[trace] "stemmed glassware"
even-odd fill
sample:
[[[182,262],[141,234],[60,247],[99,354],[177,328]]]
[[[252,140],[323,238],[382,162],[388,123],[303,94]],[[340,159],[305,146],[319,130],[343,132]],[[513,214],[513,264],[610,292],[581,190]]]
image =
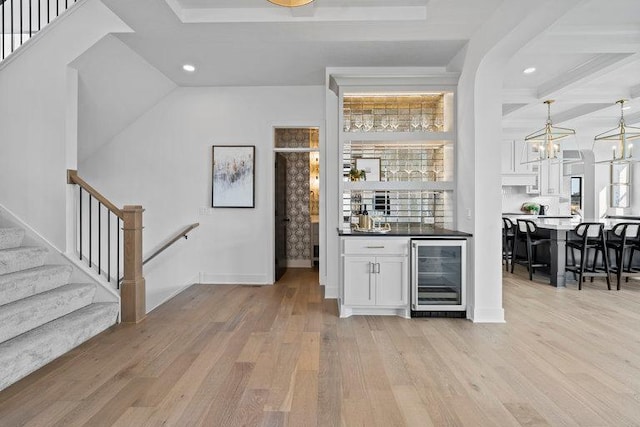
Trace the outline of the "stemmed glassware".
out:
[[[381,120],[380,124],[384,132],[385,131],[386,131],[389,126],[389,118],[387,115],[383,115],[381,118]]]
[[[390,127],[392,131],[396,131],[398,129],[399,125],[399,121],[398,116],[391,116],[390,119]]]
[[[439,116],[435,118],[434,124],[436,128],[438,131],[442,130],[443,126],[443,121],[442,117],[439,117]]]
[[[363,119],[362,115],[356,115],[354,124],[357,129],[357,131],[360,131],[363,125]]]
[[[389,160],[388,173],[389,171],[388,181],[392,181],[397,180],[397,175],[399,171],[399,162],[398,158],[399,156],[399,152],[396,148],[396,152],[395,156],[391,155],[390,156]]]
[[[344,128],[343,126],[344,132],[349,132],[351,128],[351,122],[350,118],[346,117],[344,119]]]
[[[429,131],[430,119],[429,115],[425,114],[423,114],[421,118],[421,122],[422,130],[425,131]]]
[[[374,119],[372,114],[367,114],[363,116],[364,122],[364,131],[367,132],[371,130],[373,128],[374,124]]]
[[[416,115],[412,115],[414,116],[411,116],[411,123],[410,121],[411,126],[413,129],[413,131],[417,131],[418,127],[422,126],[421,125],[421,116]]]

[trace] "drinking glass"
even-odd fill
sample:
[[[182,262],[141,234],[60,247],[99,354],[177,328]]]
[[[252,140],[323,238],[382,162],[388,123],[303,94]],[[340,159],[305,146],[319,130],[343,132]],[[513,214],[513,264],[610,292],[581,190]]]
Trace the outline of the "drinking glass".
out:
[[[381,120],[380,124],[384,132],[385,131],[386,131],[389,126],[389,118],[387,115],[383,115],[381,118]]]
[[[434,123],[435,126],[438,131],[442,130],[443,126],[443,119],[440,117],[436,117]]]
[[[354,124],[357,129],[357,131],[360,131],[363,125],[363,119],[362,115],[356,115]]]
[[[398,129],[399,125],[399,120],[397,116],[391,116],[390,119],[390,129],[391,127],[392,131],[396,131]]]
[[[373,128],[374,124],[374,118],[372,114],[367,114],[363,116],[364,122],[364,131],[367,132],[371,130]]]
[[[422,126],[421,125],[421,117],[417,115],[413,115],[412,117],[411,115],[411,123],[410,121],[411,126],[413,129],[413,131],[417,131],[418,127]]]
[[[430,118],[427,114],[423,114],[421,118],[421,122],[422,130],[424,131],[428,131],[429,129],[428,130],[430,123]]]
[[[345,118],[344,121],[344,132],[348,132],[351,128],[351,122],[350,118]]]

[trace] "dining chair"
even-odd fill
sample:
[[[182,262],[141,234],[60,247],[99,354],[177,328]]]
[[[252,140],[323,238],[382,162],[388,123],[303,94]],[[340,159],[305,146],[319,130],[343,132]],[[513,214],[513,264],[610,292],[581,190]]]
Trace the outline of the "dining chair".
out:
[[[509,263],[512,262],[513,252],[515,241],[516,229],[514,224],[508,217],[503,217],[502,220],[503,224],[502,231],[502,250],[503,260],[505,264],[505,269],[508,273],[509,269]]]
[[[617,290],[620,290],[621,279],[624,275],[628,281],[629,275],[636,275],[640,272],[632,268],[633,255],[638,245],[638,240],[640,236],[640,223],[619,223],[614,226],[610,234],[610,239],[607,240],[607,249],[612,249],[615,254],[615,265],[610,268],[616,274],[617,284]],[[626,253],[629,252],[628,262],[625,268]]]
[[[566,241],[566,249],[571,251],[572,265],[567,265],[565,269],[572,272],[575,278],[578,273],[578,289],[581,290],[583,281],[589,276],[593,282],[593,277],[606,277],[607,287],[611,291],[610,278],[610,271],[609,262],[607,254],[607,245],[604,230],[604,224],[597,222],[586,222],[578,224],[573,231],[578,237],[578,239]],[[603,263],[603,267],[598,267],[598,255],[602,253]],[[580,251],[580,263],[576,264],[575,250]],[[590,269],[588,265],[588,259],[593,251],[593,262]]]
[[[540,236],[535,222],[525,219],[517,219],[517,230],[512,253],[511,273],[513,273],[515,264],[526,265],[529,273],[529,280],[533,280],[533,274],[536,268],[549,267],[549,263],[544,263],[536,262],[538,247],[542,245],[550,245],[551,239],[546,237]],[[526,247],[526,258],[518,258],[517,254],[518,250],[519,242]]]

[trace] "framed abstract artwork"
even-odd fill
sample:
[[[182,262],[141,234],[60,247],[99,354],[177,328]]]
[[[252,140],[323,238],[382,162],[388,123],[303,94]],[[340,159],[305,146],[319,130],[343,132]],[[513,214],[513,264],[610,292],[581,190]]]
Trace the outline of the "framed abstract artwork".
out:
[[[212,163],[213,167],[212,180],[212,208],[255,208],[255,146],[244,146],[214,145],[212,149]]]

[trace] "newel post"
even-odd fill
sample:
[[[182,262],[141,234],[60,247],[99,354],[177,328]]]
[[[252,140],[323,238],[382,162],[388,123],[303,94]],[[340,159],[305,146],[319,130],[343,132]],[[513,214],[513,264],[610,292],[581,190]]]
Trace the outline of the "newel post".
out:
[[[121,312],[122,322],[129,323],[137,323],[144,319],[146,315],[145,286],[145,280],[142,274],[142,266],[143,262],[142,253],[142,231],[143,227],[142,214],[144,210],[141,206],[133,205],[123,206],[122,212],[123,214],[123,226],[124,248],[123,252],[124,262],[124,276],[121,288]]]

